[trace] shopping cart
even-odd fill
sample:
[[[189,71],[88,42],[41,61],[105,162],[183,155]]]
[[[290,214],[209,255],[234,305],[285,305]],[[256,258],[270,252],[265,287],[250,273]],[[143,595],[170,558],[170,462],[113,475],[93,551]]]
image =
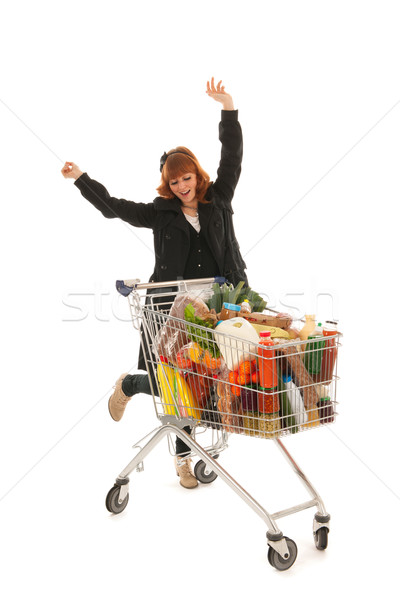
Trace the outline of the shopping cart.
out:
[[[197,317],[188,321],[186,309],[203,307],[221,280],[217,278],[157,283],[142,283],[138,280],[117,281],[117,290],[128,298],[134,327],[140,331],[156,414],[161,425],[136,444],[137,454],[121,472],[106,498],[106,507],[112,513],[120,513],[126,508],[129,498],[129,476],[134,469],[142,471],[144,459],[163,438],[167,437],[170,451],[173,455],[172,433],[181,439],[190,449],[190,456],[199,458],[193,470],[199,482],[209,484],[219,476],[267,525],[268,560],[273,567],[282,571],[291,567],[297,558],[297,547],[294,541],[283,535],[276,522],[280,518],[317,506],[313,522],[313,532],[316,549],[327,549],[330,517],[319,494],[279,438],[333,423],[336,417],[337,358],[340,333],[304,341],[290,338],[291,332],[257,323],[248,326],[257,333],[256,341],[237,335],[217,332],[213,323],[204,324]],[[216,460],[227,445],[231,433],[273,440],[311,496],[310,500],[271,514],[256,501]],[[261,330],[269,330],[275,334],[274,345],[263,345],[258,338]],[[262,314],[280,317],[276,312],[266,309]],[[191,426],[191,435],[182,429]]]

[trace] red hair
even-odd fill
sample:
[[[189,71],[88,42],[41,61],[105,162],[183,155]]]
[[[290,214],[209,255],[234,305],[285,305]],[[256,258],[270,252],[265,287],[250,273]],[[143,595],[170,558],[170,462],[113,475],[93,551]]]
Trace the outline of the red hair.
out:
[[[210,177],[201,166],[193,153],[185,147],[180,146],[168,152],[168,156],[161,173],[161,182],[157,190],[160,196],[166,198],[173,198],[174,194],[171,190],[169,184],[170,181],[181,177],[187,173],[195,173],[197,178],[196,195],[198,202],[206,203],[204,199],[210,183]],[[174,154],[169,155],[172,151]]]

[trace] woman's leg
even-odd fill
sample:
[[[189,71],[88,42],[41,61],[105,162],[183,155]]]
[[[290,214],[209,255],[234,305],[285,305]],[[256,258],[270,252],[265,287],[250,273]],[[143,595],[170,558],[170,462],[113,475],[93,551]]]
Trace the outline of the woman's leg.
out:
[[[150,381],[148,374],[136,374],[132,375],[128,374],[122,379],[122,392],[126,397],[130,398],[138,393],[142,393],[152,395]],[[177,437],[176,440],[176,454],[183,458],[189,454],[191,450],[184,441]],[[182,429],[190,435],[191,431],[191,427],[187,426]],[[153,378],[153,388],[156,393],[157,389],[154,379]]]
[[[148,374],[123,374],[116,383],[114,394],[110,397],[109,404],[110,413],[113,419],[118,421],[122,418],[124,411],[129,400],[137,393],[142,393],[152,395],[150,383],[150,379]],[[189,446],[177,436],[176,439],[176,470],[179,477],[181,485],[186,488],[193,488],[199,484],[192,471],[190,458],[187,458],[191,451]],[[191,431],[191,426],[186,426],[182,429],[190,435]],[[152,375],[152,382],[155,394],[158,389]]]

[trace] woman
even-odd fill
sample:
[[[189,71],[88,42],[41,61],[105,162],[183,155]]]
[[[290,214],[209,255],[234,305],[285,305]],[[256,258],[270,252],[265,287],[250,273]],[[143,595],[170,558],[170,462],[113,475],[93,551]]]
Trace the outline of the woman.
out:
[[[242,132],[232,98],[226,91],[221,81],[215,86],[213,77],[207,84],[207,93],[209,97],[222,104],[219,138],[222,144],[220,162],[215,183],[211,181],[193,153],[185,147],[180,146],[164,154],[160,159],[161,183],[157,189],[159,196],[151,203],[139,203],[111,197],[105,187],[85,174],[73,162],[66,162],[61,172],[65,178],[72,178],[83,196],[108,218],[119,218],[134,226],[152,228],[154,237],[155,265],[150,281],[159,282],[208,277],[220,275],[235,285],[240,281],[247,283],[244,263],[233,228],[231,203],[241,170],[242,152]],[[109,400],[110,416],[117,421],[121,419],[129,399],[137,393],[152,394],[148,375],[134,375],[122,374],[116,383],[114,392]],[[190,449],[177,437],[176,448],[176,467],[182,486],[190,488],[198,485],[191,469],[190,459],[186,458]],[[146,370],[144,352],[149,352],[146,347],[141,347],[138,369]],[[153,390],[158,388],[153,380]]]

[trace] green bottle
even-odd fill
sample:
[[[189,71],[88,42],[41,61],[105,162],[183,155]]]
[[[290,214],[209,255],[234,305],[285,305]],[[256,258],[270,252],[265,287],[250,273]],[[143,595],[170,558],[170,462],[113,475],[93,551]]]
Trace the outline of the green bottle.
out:
[[[322,326],[319,322],[317,327],[312,334],[308,336],[308,340],[315,340],[307,343],[305,351],[304,362],[308,372],[312,375],[315,375],[319,373],[321,369],[322,358],[323,354],[323,350],[325,346],[325,341],[323,338]]]

